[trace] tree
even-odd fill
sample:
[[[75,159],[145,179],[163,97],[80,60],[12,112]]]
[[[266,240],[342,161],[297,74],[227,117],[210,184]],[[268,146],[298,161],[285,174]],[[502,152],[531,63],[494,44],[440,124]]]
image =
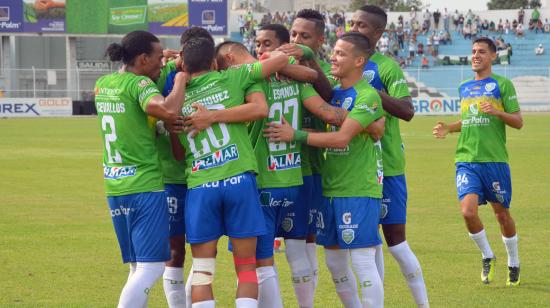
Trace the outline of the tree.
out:
[[[508,9],[518,9],[522,7],[525,8],[531,7],[530,8],[540,7],[541,5],[541,1],[539,0],[491,0],[491,1],[487,3],[488,8],[489,10]]]
[[[410,11],[413,7],[418,10],[422,8],[423,4],[421,0],[361,0],[352,0],[349,7],[350,11],[355,11],[365,4],[374,5],[378,6],[384,9],[389,11],[400,12]]]

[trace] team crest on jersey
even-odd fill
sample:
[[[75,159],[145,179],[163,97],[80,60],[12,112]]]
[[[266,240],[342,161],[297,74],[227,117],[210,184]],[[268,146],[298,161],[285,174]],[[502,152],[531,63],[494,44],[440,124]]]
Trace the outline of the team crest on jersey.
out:
[[[239,153],[236,145],[233,144],[217,150],[211,154],[207,156],[200,159],[194,160],[192,163],[192,173],[199,171],[221,166],[231,161],[239,159]]]
[[[363,72],[363,78],[370,83],[372,82],[375,76],[375,71],[373,70],[367,70]]]
[[[130,177],[135,175],[137,171],[137,167],[135,166],[126,166],[114,167],[104,165],[104,179],[118,179],[126,177]]]
[[[485,86],[485,90],[488,92],[492,92],[496,87],[496,83],[492,82],[491,83],[487,83]]]
[[[297,168],[301,168],[301,155],[298,151],[293,153],[289,153],[280,155],[270,155],[267,160],[268,171],[274,171],[290,169]]]
[[[350,244],[354,239],[355,237],[355,233],[353,229],[346,229],[342,231],[342,239],[346,244]]]
[[[282,229],[286,232],[290,232],[292,230],[293,226],[293,222],[292,218],[287,217],[285,218],[284,218],[281,224]]]
[[[353,98],[351,97],[346,97],[343,102],[341,107],[344,109],[345,109],[349,111],[351,108],[349,107],[352,107],[353,103]]]
[[[474,103],[469,106],[469,110],[471,114],[476,115],[479,113],[478,104],[476,103]]]
[[[143,79],[139,81],[138,84],[139,87],[142,88],[150,84],[151,82],[152,81],[145,79]]]
[[[342,216],[342,220],[345,225],[347,225],[351,224],[351,218],[352,220],[351,212],[345,212]]]

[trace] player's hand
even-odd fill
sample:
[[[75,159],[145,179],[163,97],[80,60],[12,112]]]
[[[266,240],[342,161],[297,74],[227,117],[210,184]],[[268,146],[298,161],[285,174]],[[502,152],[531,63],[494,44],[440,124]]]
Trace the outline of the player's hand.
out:
[[[174,134],[178,134],[184,131],[184,117],[182,116],[178,116],[176,117],[170,121],[164,121],[164,128],[169,132]]]
[[[498,115],[500,111],[494,108],[494,106],[489,102],[484,102],[480,104],[480,105],[482,112],[486,113],[487,114],[494,115],[498,116]]]
[[[385,118],[384,116],[370,124],[365,130],[375,141],[379,141],[382,137],[384,135],[385,129]]]
[[[303,50],[300,48],[295,45],[297,44],[287,43],[289,44],[285,44],[276,49],[276,50],[284,52],[287,56],[292,56],[297,59],[301,59],[303,56]]]
[[[175,82],[178,83],[183,83],[187,84],[190,80],[191,79],[191,75],[189,73],[182,71],[183,72],[178,72],[175,77]]]
[[[293,139],[295,130],[292,128],[284,118],[282,118],[282,123],[274,122],[267,123],[268,128],[264,129],[264,137],[268,138],[270,142],[291,142]]]
[[[164,67],[170,60],[175,60],[180,54],[180,52],[176,50],[172,49],[167,49],[163,50],[163,54],[162,63]]]
[[[196,136],[199,132],[211,126],[213,122],[213,116],[212,112],[202,105],[194,102],[191,106],[197,110],[190,115],[185,117],[184,118],[185,132],[190,133],[192,137]]]
[[[436,126],[433,127],[432,133],[434,137],[440,139],[444,139],[445,137],[449,132],[449,128],[447,124],[443,122],[437,122]]]

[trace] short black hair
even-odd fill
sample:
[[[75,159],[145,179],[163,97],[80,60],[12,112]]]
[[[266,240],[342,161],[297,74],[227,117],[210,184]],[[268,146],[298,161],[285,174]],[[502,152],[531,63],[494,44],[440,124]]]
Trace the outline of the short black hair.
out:
[[[121,61],[125,64],[133,64],[135,58],[142,54],[150,54],[153,50],[153,43],[159,43],[160,41],[157,37],[149,32],[140,30],[138,31],[133,31],[129,33],[122,38],[121,43],[113,43],[108,46],[105,55],[108,56],[111,61]]]
[[[323,34],[325,30],[325,24],[324,17],[319,11],[311,9],[302,9],[297,13],[296,18],[302,18],[315,23],[316,31],[317,29],[318,33]]]
[[[339,39],[350,43],[354,45],[356,51],[364,56],[368,57],[370,53],[371,46],[368,37],[358,32],[348,32],[344,34],[339,38]]]
[[[215,45],[214,40],[209,32],[205,29],[201,27],[194,26],[189,28],[183,32],[180,38],[180,45],[182,46],[189,40],[193,38],[204,38],[210,40]]]
[[[274,31],[277,38],[282,44],[291,42],[290,41],[290,36],[289,32],[287,28],[280,24],[269,24],[262,26],[259,31],[265,30],[270,31]]]
[[[214,59],[214,55],[215,49],[213,42],[205,38],[199,38],[192,38],[185,42],[182,47],[185,70],[186,71],[191,74],[196,72],[205,71],[209,71],[212,63]]]
[[[379,18],[378,21],[379,25],[378,26],[385,29],[385,28],[387,24],[387,15],[385,11],[381,8],[377,6],[373,5],[366,5],[359,8],[359,10],[360,10],[367,13],[375,15]]]
[[[496,53],[497,49],[495,42],[491,39],[487,37],[479,37],[473,41],[473,44],[478,43],[486,43],[489,47],[490,50],[494,53]]]
[[[248,52],[247,48],[242,43],[234,41],[229,40],[221,43],[216,46],[215,53],[217,55],[223,50],[227,48],[233,47],[237,49],[241,50],[245,52]]]

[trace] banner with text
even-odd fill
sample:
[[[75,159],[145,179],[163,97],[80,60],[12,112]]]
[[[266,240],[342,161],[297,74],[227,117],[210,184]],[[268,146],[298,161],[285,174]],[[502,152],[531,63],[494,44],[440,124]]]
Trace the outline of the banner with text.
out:
[[[440,97],[434,97],[426,95],[421,95],[412,99],[414,110],[416,115],[441,115],[460,114],[460,99],[457,97],[446,97],[448,96]]]
[[[0,98],[0,117],[61,117],[72,116],[73,111],[72,100],[69,98]]]

